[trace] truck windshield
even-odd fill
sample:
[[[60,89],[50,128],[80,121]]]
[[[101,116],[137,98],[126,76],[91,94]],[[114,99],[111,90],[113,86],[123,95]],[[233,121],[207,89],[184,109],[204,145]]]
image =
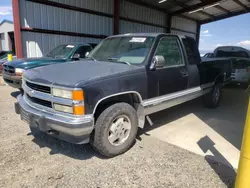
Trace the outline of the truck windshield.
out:
[[[116,37],[108,38],[104,40],[93,50],[92,50],[88,56],[88,58],[97,60],[98,61],[109,61],[113,62],[122,63],[126,62],[128,64],[141,64],[145,59],[146,58],[149,51],[152,46],[155,37],[135,37],[126,36],[122,37]]]
[[[73,45],[60,45],[58,46],[52,50],[46,55],[47,57],[58,58],[64,58],[72,51],[75,46]]]

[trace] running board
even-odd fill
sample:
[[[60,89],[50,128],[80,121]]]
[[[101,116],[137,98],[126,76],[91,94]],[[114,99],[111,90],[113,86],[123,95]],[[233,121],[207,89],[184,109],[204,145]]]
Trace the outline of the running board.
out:
[[[177,105],[191,100],[199,97],[208,93],[212,90],[212,87],[208,87],[204,89],[203,89],[200,87],[194,87],[196,88],[189,89],[171,94],[164,95],[159,97],[157,97],[150,99],[145,100],[142,104],[144,108],[144,112],[146,116],[147,115],[166,109]]]

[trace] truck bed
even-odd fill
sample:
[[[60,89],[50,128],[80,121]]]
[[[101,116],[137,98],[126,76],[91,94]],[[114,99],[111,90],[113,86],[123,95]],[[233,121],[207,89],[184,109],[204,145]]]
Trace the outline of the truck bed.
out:
[[[226,73],[225,77],[225,81],[229,81],[231,79],[232,69],[232,62],[230,58],[201,58],[201,63],[204,64],[213,65],[214,68],[222,68],[222,71]]]

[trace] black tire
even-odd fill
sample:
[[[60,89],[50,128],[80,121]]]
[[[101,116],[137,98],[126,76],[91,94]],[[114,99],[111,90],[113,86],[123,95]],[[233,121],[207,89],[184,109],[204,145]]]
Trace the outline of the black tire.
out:
[[[112,105],[103,111],[98,118],[95,124],[95,129],[91,137],[90,143],[96,151],[100,152],[103,155],[107,157],[112,157],[116,156],[125,152],[132,146],[135,141],[138,129],[138,119],[137,114],[134,108],[130,105],[126,103],[117,103],[113,105]],[[109,137],[110,129],[112,123],[117,117],[124,115],[129,118],[129,119],[131,123],[131,127],[130,131],[128,135],[129,135],[125,142],[118,146],[115,146],[111,144],[108,138]]]
[[[216,83],[211,92],[203,96],[203,102],[205,106],[205,107],[210,108],[215,108],[219,106],[221,98],[221,90],[222,84],[218,83]]]
[[[23,94],[24,92],[25,91],[21,88],[20,90],[19,88],[20,93]]]

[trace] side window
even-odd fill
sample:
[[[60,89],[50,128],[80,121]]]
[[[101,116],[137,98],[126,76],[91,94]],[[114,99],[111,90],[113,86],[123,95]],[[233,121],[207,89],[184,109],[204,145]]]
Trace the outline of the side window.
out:
[[[80,58],[85,58],[85,56],[86,52],[90,52],[91,51],[91,47],[89,46],[82,46],[78,48],[75,53],[79,54],[80,56]]]
[[[177,38],[175,37],[162,37],[160,41],[156,50],[156,51],[155,55],[159,55],[164,57],[165,61],[165,67],[181,65],[184,65],[184,61],[182,55],[180,46]]]
[[[199,54],[197,46],[195,40],[191,38],[185,37],[186,38],[182,39],[187,55],[189,63],[190,64],[196,64],[200,63],[201,60]]]

